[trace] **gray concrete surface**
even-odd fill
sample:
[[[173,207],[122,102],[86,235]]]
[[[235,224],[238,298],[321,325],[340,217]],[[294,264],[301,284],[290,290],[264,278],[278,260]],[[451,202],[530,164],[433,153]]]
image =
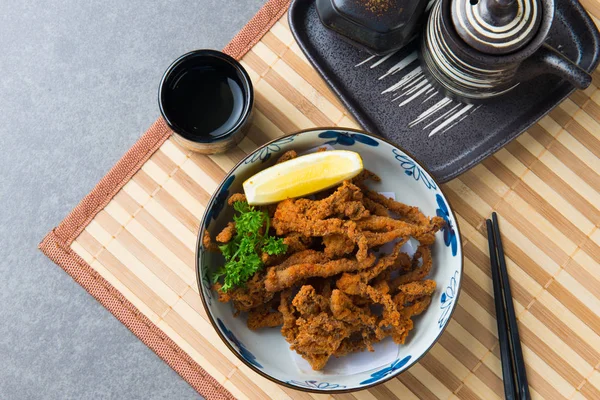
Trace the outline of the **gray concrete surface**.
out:
[[[198,398],[195,391],[65,273],[37,251],[37,244],[52,227],[58,224],[158,116],[156,93],[161,74],[174,58],[195,48],[222,48],[228,41],[261,6],[262,0],[181,0],[177,1],[107,0],[80,1],[74,0],[5,0],[0,13],[0,200],[0,393],[0,399],[175,399]]]

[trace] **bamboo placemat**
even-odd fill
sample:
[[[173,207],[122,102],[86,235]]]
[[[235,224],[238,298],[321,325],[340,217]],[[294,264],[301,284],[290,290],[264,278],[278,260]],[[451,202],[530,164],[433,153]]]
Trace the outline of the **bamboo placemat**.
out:
[[[592,87],[576,93],[519,138],[465,174],[443,186],[459,216],[465,255],[463,289],[455,315],[437,345],[416,365],[401,376],[369,390],[332,397],[342,399],[456,399],[498,399],[503,392],[484,220],[496,209],[500,216],[512,286],[533,398],[560,399],[600,398],[600,109],[600,74],[596,71]],[[83,201],[41,244],[40,248],[76,280],[207,399],[233,398],[330,398],[294,391],[262,378],[241,363],[221,341],[207,319],[199,297],[194,268],[196,233],[206,202],[228,170],[260,144],[286,133],[315,126],[332,125],[358,127],[300,52],[286,23],[287,0],[271,0],[225,50],[241,61],[253,79],[256,92],[256,111],[253,128],[238,148],[224,155],[206,156],[191,153],[176,145],[162,119],[156,122]],[[589,0],[585,4],[595,16],[600,16],[600,2]]]

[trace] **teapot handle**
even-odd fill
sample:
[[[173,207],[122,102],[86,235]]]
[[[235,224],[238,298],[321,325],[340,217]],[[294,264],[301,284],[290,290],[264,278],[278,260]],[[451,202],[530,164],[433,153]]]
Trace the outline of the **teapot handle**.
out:
[[[544,73],[548,73],[556,75],[568,81],[578,89],[585,89],[592,83],[592,78],[590,74],[550,46],[544,43],[533,55],[523,62],[517,74],[523,81]]]

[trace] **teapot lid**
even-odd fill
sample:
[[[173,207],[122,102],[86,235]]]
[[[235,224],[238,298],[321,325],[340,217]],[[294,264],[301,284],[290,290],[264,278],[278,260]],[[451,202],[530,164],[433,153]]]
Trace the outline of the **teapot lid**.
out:
[[[542,15],[540,0],[452,0],[451,11],[453,25],[461,39],[475,49],[484,53],[497,55],[512,53],[527,45],[537,32],[540,26]]]

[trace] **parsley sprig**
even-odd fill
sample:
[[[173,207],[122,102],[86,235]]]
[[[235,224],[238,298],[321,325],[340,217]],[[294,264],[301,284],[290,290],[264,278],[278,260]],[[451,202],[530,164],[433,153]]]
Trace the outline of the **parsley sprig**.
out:
[[[236,233],[234,237],[230,242],[219,247],[226,261],[225,265],[215,272],[212,278],[215,283],[223,278],[222,291],[227,291],[234,287],[242,286],[258,271],[264,266],[259,254],[260,251],[273,255],[281,254],[287,251],[287,245],[283,243],[283,238],[278,238],[269,235],[270,221],[268,214],[249,205],[245,202],[235,202],[233,206],[238,215],[232,217],[235,223]],[[264,231],[260,231],[264,226]]]

